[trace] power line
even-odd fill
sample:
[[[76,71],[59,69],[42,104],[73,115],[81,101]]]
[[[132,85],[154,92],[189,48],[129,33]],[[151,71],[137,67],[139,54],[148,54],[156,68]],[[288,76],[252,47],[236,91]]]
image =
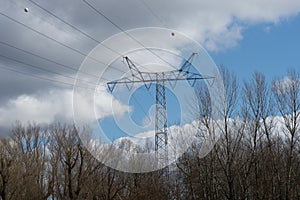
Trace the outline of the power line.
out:
[[[34,32],[67,48],[78,53],[91,59],[99,63],[106,65],[106,64],[94,58],[87,55],[79,50],[78,50],[63,43],[47,35],[19,21],[14,19],[3,13],[0,13],[1,15],[18,24],[21,25]],[[105,48],[109,49],[120,56],[124,56],[108,46],[103,44],[88,34],[82,31],[73,25],[62,19],[41,6],[37,3],[31,0],[27,0],[29,1],[37,6],[52,16],[59,20],[68,25],[82,34],[96,42],[104,46]],[[40,58],[48,61],[68,68],[74,70],[74,68],[67,66],[46,58],[25,50],[16,47],[11,45],[4,42],[0,42],[1,43],[24,52]],[[55,72],[29,64],[12,58],[7,57],[2,55],[1,56],[19,63],[24,64],[31,67],[37,68],[41,70],[60,75],[61,76],[74,79],[74,77],[67,76],[57,72]],[[160,56],[156,54],[150,49],[146,47],[140,42],[133,37],[125,31],[119,28],[122,28],[118,26],[117,26],[119,29],[142,46],[156,56],[170,65],[172,65],[171,64],[161,58]],[[113,68],[120,72],[127,73],[123,71],[122,71],[115,67],[111,66]],[[20,73],[18,70],[9,70],[12,71]],[[107,19],[112,23],[112,21],[108,19],[110,18],[104,17]],[[113,23],[114,27],[118,24]],[[25,72],[21,72],[23,75],[24,73]],[[48,80],[52,80],[50,79],[45,79]],[[62,82],[60,81],[60,83],[64,83]]]
[[[1,15],[18,24],[25,27],[30,30],[50,40],[75,52],[92,60],[100,64],[106,65],[107,64],[103,62],[86,54],[81,51],[67,45],[45,34],[23,23],[13,18],[12,18],[5,14],[0,12],[0,16]],[[110,65],[111,67],[111,68],[115,69],[115,70],[120,72],[125,73],[125,72],[114,66]]]
[[[31,52],[24,49],[22,49],[11,44],[5,43],[7,42],[0,41],[0,43],[14,49],[21,51],[25,53],[41,59],[55,64],[65,68],[68,69],[69,69],[75,72],[81,72],[81,73],[97,78],[99,77],[79,70],[73,67],[59,63],[55,61],[45,57],[39,55]]]
[[[50,40],[55,42],[56,43],[69,49],[81,55],[91,59],[98,63],[105,65],[107,64],[103,62],[88,55],[82,52],[81,51],[67,45],[45,34],[15,19],[10,17],[9,16],[5,14],[0,12],[1,15],[18,24],[40,35]],[[126,73],[126,72],[119,69],[119,68],[112,65],[109,66],[117,71],[124,73]],[[19,48],[13,47],[13,46],[3,42],[1,42],[1,43],[9,46],[20,50],[24,52],[28,52],[26,50],[22,50]],[[121,56],[123,55],[114,50],[106,45],[103,45],[107,48],[110,49],[119,55],[121,55]],[[29,54],[34,55],[33,53],[29,53]],[[38,56],[38,57],[42,58],[39,56]],[[102,44],[101,42],[100,44]]]
[[[131,96],[133,99],[138,105],[141,109],[141,110],[148,119],[151,123],[151,119],[148,115],[148,114],[144,109],[140,103],[136,98],[134,95]]]
[[[30,73],[25,72],[10,68],[6,67],[5,67],[2,65],[0,65],[0,69],[5,69],[3,70],[9,71],[31,77],[46,81],[53,83],[57,83],[69,86],[72,88],[76,87],[77,88],[86,89],[94,91],[95,93],[99,93],[95,90],[95,88],[86,87],[82,86],[76,85],[62,81],[45,77],[43,77]],[[135,97],[133,94],[132,97],[137,104],[141,109],[141,110],[149,120],[151,120],[150,118],[139,102]],[[109,81],[108,79],[102,78],[103,79],[107,81]]]
[[[81,55],[85,56],[101,64],[102,64],[106,65],[107,64],[86,54],[79,50],[69,46],[45,34],[19,21],[14,19],[3,13],[0,13],[3,16],[13,21],[14,22],[19,24],[36,33],[65,47],[71,50],[76,52]],[[90,35],[84,32],[75,26],[61,18],[51,12],[43,7],[39,4],[32,0],[27,0],[29,1],[52,16],[74,29],[96,42],[102,45],[106,48],[112,51],[120,56],[124,56],[122,54],[108,46],[102,43]],[[116,27],[123,32],[132,39],[138,43],[157,57],[171,66],[176,67],[167,61],[140,42],[115,23],[94,7],[88,2],[84,0],[82,1],[84,2],[95,11],[102,16]],[[118,71],[125,73],[125,72],[116,67],[112,66],[111,67]]]
[[[97,85],[91,82],[84,80],[76,78],[78,79],[75,79],[74,77],[66,75],[56,72],[39,67],[35,65],[29,64],[19,60],[5,56],[5,55],[0,54],[0,57],[2,57],[6,59],[11,60],[18,63],[34,68],[44,71],[59,75],[63,77],[72,79],[73,80],[78,80],[89,83],[95,86],[97,86]],[[0,67],[1,68],[10,71],[18,73],[29,76],[43,80],[54,82],[74,87],[75,85],[70,83],[68,83],[61,81],[44,77],[38,76],[30,73],[24,72],[17,70],[1,66]],[[146,112],[142,106],[139,102],[135,97],[136,96],[132,95],[133,100],[134,100],[148,119],[151,120]],[[96,90],[89,87],[85,87],[76,85],[77,88],[78,87],[83,89]],[[109,81],[109,80],[102,77],[103,80]]]
[[[14,49],[16,49],[25,53],[39,58],[55,64],[59,65],[63,67],[71,70],[75,72],[80,72],[93,77],[98,78],[98,76],[91,74],[78,70],[77,69],[67,65],[65,65],[55,61],[48,58],[43,57],[39,55],[35,54],[31,52],[20,48],[7,43],[2,41],[0,41],[0,43]],[[5,58],[31,67],[38,68],[38,69],[52,73],[59,74],[57,75],[68,76],[66,75],[58,73],[60,72],[56,72],[49,70],[44,69],[46,68],[37,67],[39,66],[34,66],[31,64],[26,63],[22,61],[9,57],[2,54],[0,54],[0,56]],[[100,78],[106,81],[111,81],[106,78],[102,77]],[[88,81],[80,79],[76,79],[78,80],[85,81],[83,82],[88,82]],[[75,80],[75,79],[73,76],[72,78]],[[91,82],[89,82],[92,84],[95,84]],[[72,77],[67,77],[70,78]],[[151,97],[153,98],[152,95]]]
[[[62,22],[75,30],[79,32],[90,39],[106,48],[117,54],[121,57],[124,57],[124,55],[112,48],[108,46],[96,39],[94,37],[87,33],[79,29],[79,28],[63,19],[47,9],[42,6],[36,2],[32,0],[27,0],[29,1],[47,13],[54,17],[58,20]],[[147,69],[142,66],[135,62],[138,65],[142,68]]]
[[[44,37],[57,43],[62,46],[67,48],[79,54],[89,58],[99,63],[106,65],[106,64],[86,54],[79,50],[69,46],[31,27],[3,13],[0,13],[1,15],[18,24],[23,26],[32,31]],[[27,0],[29,1],[43,10],[52,16],[66,24],[87,37],[92,40],[102,45],[106,48],[112,51],[118,55],[123,57],[123,55],[108,46],[103,44],[99,41],[88,34],[84,32],[75,26],[64,20],[41,6],[37,3],[32,0]],[[104,15],[101,15],[116,27],[123,32],[132,39],[137,42],[147,50],[157,57],[171,66],[174,66],[163,59],[158,55],[150,49],[148,48],[139,41],[132,36]],[[68,78],[75,79],[73,77],[49,70],[40,67],[12,58],[2,55],[0,56],[18,63],[22,64],[44,71],[52,73]],[[55,80],[48,78],[42,77],[13,69],[1,67],[3,69],[22,74],[48,81],[55,82],[71,86],[75,86],[74,85],[61,81]],[[41,56],[16,47],[7,43],[1,42],[3,44],[16,49],[40,58],[67,68],[74,70],[74,68],[67,66]],[[133,95],[133,99],[138,103],[145,115],[149,118],[143,108],[139,103]],[[97,11],[92,5],[87,2],[88,1],[82,0]],[[122,71],[115,67],[110,66],[118,71],[125,73],[126,72]],[[101,14],[101,11],[96,13]],[[90,88],[85,88],[86,89],[92,89]],[[79,80],[81,79],[76,79]]]
[[[95,61],[100,62],[100,63],[105,65],[106,64],[102,62],[87,55],[82,52],[67,45],[43,33],[29,26],[28,26],[21,22],[12,18],[7,15],[3,13],[0,13],[3,16],[11,20],[16,23],[21,25],[36,33],[61,45],[67,48],[80,54],[88,57],[94,60]],[[97,42],[100,42],[91,36],[82,31],[73,25],[62,19],[51,12],[44,8],[38,4],[31,0],[27,0],[33,3],[40,8],[46,12],[53,16],[57,19],[68,25],[74,29],[78,31],[91,39],[92,39]],[[49,59],[45,59],[45,58],[27,51],[16,47],[1,41],[0,42],[1,43],[11,47],[30,54],[36,56],[45,60],[49,61],[51,60]],[[113,51],[119,55],[122,56],[120,53],[114,50],[106,45],[103,46]],[[123,71],[111,65],[109,65],[113,68],[123,73],[127,73]],[[150,50],[150,49],[145,47],[144,45],[139,42],[140,44],[144,46],[144,48]],[[66,67],[68,68],[75,69],[71,67],[70,67]],[[51,61],[52,62],[57,64],[57,62],[55,62]],[[64,66],[66,65],[63,65],[59,64],[59,65]],[[104,45],[101,43],[100,43],[100,44]]]
[[[41,9],[47,13],[54,17],[60,21],[61,21],[71,27],[87,37],[97,43],[102,43],[85,32],[79,29],[65,20],[59,17],[45,8],[41,6],[41,5],[36,2],[32,0],[27,0],[29,1],[33,4]]]
[[[89,6],[90,8],[103,17],[108,21],[114,26],[122,32],[124,33],[133,40],[135,41],[145,49],[147,50],[155,56],[164,62],[173,67],[176,69],[177,67],[172,64],[153,51],[149,48],[147,47],[141,42],[134,37],[121,27],[117,24],[114,22],[98,9],[96,8],[90,3],[86,0],[82,0],[85,4]]]
[[[164,26],[162,27],[168,28],[168,27],[164,22],[159,15],[155,13],[155,12],[148,3],[145,2],[147,1],[142,0],[138,0],[138,2],[142,3],[144,6],[151,14],[151,15],[155,16],[153,17],[157,19],[157,22],[158,20],[161,24],[162,25]]]
[[[39,76],[31,73],[24,72],[10,68],[0,66],[0,68],[17,73],[29,76],[43,80],[54,82],[66,85],[73,87],[78,87],[83,89],[96,90],[94,89],[89,87],[85,87],[76,85],[70,83],[66,83],[66,82],[53,79]],[[59,75],[63,77],[72,79],[73,80],[78,80],[89,83],[95,86],[97,86],[97,85],[91,82],[84,80],[76,78],[78,79],[75,79],[74,77],[62,74],[58,72],[56,72],[39,67],[35,65],[30,64],[4,55],[0,53],[0,57],[2,57],[9,60],[37,69]],[[137,104],[148,119],[150,120],[149,116],[148,115],[137,99],[136,99],[134,95],[132,97]],[[108,81],[109,81],[108,79],[101,77],[103,80]]]
[[[105,15],[86,0],[82,1],[95,11],[102,16],[117,28],[142,46],[147,50],[157,57],[171,66],[176,67],[148,48],[146,46],[131,35]],[[124,56],[123,55],[106,45],[101,43],[101,42],[93,37],[87,33],[81,30],[75,26],[46,9],[36,2],[32,0],[27,0],[29,1],[52,16],[71,27],[87,37],[96,42],[100,44],[114,52],[120,56]],[[76,52],[93,60],[102,64],[106,64],[102,62],[92,57],[91,57],[80,51],[54,39],[33,28],[28,26],[21,22],[14,19],[3,13],[0,13],[1,15],[6,17],[11,20],[43,36],[59,44]],[[163,22],[160,18],[151,8],[147,3],[142,0],[143,5],[151,12],[154,17],[158,19],[162,24]],[[114,68],[119,71],[120,71],[118,68]],[[125,73],[126,72],[122,71],[121,72]]]
[[[27,0],[29,1],[33,4],[35,5],[50,15],[54,17],[58,20],[66,24],[75,30],[79,32],[90,39],[99,44],[100,44],[106,48],[112,51],[122,57],[125,57],[122,54],[110,47],[102,43],[98,40],[93,37],[89,34],[81,30],[72,24],[68,22],[60,17],[56,15],[52,12],[42,6],[36,2],[32,0]]]
[[[33,68],[43,71],[50,73],[51,73],[67,78],[74,80],[78,80],[84,82],[88,83],[89,84],[95,85],[94,83],[89,81],[77,78],[77,79],[75,77],[67,75],[54,71],[43,68],[32,64],[27,63],[17,59],[6,56],[2,54],[0,54],[0,57],[16,62],[20,64],[22,64],[30,67]]]
[[[7,42],[0,41],[0,43],[14,49],[21,51],[25,53],[39,58],[47,61],[58,65],[71,70],[75,72],[79,72],[78,71],[87,75],[98,78],[98,76],[81,71],[77,70],[77,69],[67,65],[65,65],[55,61],[48,58],[43,57],[39,55],[33,53],[24,49],[22,49],[18,47],[14,46],[11,44],[5,43]],[[10,60],[23,64],[30,66],[31,64],[26,63],[22,61],[15,59],[2,55],[2,57],[3,57]],[[53,73],[60,75],[65,76],[57,72],[49,71],[51,70],[46,70],[43,68],[41,69],[44,71],[45,71]],[[105,80],[106,81],[110,81],[102,76],[101,79]],[[86,80],[78,79],[76,80],[81,80],[85,82],[87,82]],[[34,68],[39,68],[41,67],[34,66]],[[150,97],[154,100],[151,94]],[[92,84],[94,84],[93,82]]]
[[[54,82],[73,87],[75,86],[73,84],[62,81],[49,78],[45,77],[42,77],[34,74],[21,71],[6,67],[5,67],[2,65],[0,65],[0,68],[5,70],[8,71],[9,71],[21,74],[32,77],[42,80],[44,80],[48,81],[52,83],[54,83]],[[86,89],[89,89],[94,90],[91,88],[84,87],[78,86],[76,87],[78,87]]]
[[[33,77],[36,78],[48,81],[55,82],[66,85],[74,87],[78,87],[83,89],[96,90],[89,87],[85,87],[72,84],[57,80],[43,77],[32,74],[9,68],[3,67],[0,66],[0,68],[10,71]],[[84,80],[76,78],[78,79],[75,79],[74,77],[66,75],[56,72],[39,67],[35,65],[29,64],[19,60],[5,56],[1,54],[0,53],[0,57],[2,57],[6,59],[11,60],[18,63],[34,68],[44,71],[59,75],[63,77],[69,78],[73,80],[78,80],[89,83],[95,86],[97,86],[97,85],[91,82]],[[149,120],[151,120],[147,113],[144,109],[140,103],[135,97],[133,94],[132,97],[133,99],[140,108],[141,110]],[[108,79],[101,77],[103,80],[108,81],[109,81]]]

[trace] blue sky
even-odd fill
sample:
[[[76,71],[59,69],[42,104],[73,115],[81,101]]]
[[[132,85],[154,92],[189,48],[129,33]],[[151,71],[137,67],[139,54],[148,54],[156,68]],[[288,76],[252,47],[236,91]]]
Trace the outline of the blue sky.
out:
[[[279,78],[285,75],[289,68],[300,69],[300,58],[299,54],[300,50],[300,14],[277,24],[264,24],[249,26],[243,31],[243,39],[233,48],[218,52],[211,52],[210,54],[217,66],[223,64],[235,73],[239,81],[242,81],[249,78],[249,75],[256,71],[263,73],[269,82],[274,78]]]
[[[132,95],[129,101],[129,105],[133,107],[133,109],[130,115],[134,123],[140,126],[144,126],[147,122],[151,124],[148,130],[154,130],[154,121],[150,122],[152,120],[156,120],[154,119],[155,107],[155,84],[153,84],[148,91],[144,86],[140,86]],[[166,87],[167,110],[167,114],[168,122],[167,120],[168,127],[179,124],[181,115],[180,105],[176,96]],[[127,134],[126,135],[126,131],[122,131],[115,121],[113,117],[108,117],[100,120],[100,125],[104,132],[105,133],[112,133],[106,136],[112,141],[120,137],[131,136]],[[133,135],[136,133],[130,133]]]

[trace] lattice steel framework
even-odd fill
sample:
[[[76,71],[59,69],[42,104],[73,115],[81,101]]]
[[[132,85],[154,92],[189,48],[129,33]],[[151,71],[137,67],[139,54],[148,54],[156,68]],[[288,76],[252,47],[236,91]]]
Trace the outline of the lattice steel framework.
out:
[[[165,85],[165,81],[158,81],[160,80],[164,80],[164,73],[159,73],[161,74],[157,74],[156,81],[156,106],[155,127],[155,149],[159,167],[161,167],[166,166],[167,162],[168,151],[167,146],[168,142],[167,131],[167,123],[166,104]]]
[[[177,81],[182,80],[189,81],[191,86],[194,86],[196,81],[200,79],[210,79],[214,77],[205,77],[198,73],[195,73],[191,71],[192,62],[196,54],[197,53],[193,53],[183,64],[180,69],[162,72],[146,72],[140,71],[136,65],[127,57],[124,58],[130,70],[130,75],[122,78],[118,80],[112,81],[107,83],[108,89],[112,92],[117,84],[125,84],[130,91],[135,83],[143,83],[148,90],[151,87],[152,83],[156,83],[156,105],[155,128],[155,148],[156,154],[157,164],[159,168],[166,166],[168,162],[168,146],[167,123],[166,98],[166,94],[165,83],[169,82],[172,87],[175,87]]]

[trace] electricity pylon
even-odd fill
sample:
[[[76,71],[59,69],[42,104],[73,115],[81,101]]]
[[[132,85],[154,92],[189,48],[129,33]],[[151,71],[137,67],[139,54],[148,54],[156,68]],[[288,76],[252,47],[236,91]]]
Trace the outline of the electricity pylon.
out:
[[[129,68],[131,74],[118,80],[112,81],[107,83],[108,89],[112,92],[117,84],[125,84],[129,90],[133,87],[134,83],[143,83],[147,89],[150,89],[152,83],[156,83],[156,104],[155,127],[155,149],[157,164],[159,168],[167,166],[168,162],[168,142],[167,127],[166,104],[166,94],[165,83],[169,82],[172,87],[175,87],[177,81],[182,80],[189,81],[191,86],[194,86],[196,81],[200,79],[208,79],[213,77],[203,77],[201,74],[192,72],[191,70],[192,62],[196,54],[197,53],[193,53],[183,64],[180,69],[162,72],[146,72],[140,71],[136,65],[127,57],[124,58]]]

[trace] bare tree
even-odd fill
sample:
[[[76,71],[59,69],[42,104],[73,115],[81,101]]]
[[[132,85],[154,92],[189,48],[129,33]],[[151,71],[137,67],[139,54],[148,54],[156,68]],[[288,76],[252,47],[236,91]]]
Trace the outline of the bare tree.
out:
[[[286,157],[287,157],[285,164],[285,199],[294,199],[300,196],[298,192],[297,192],[299,185],[295,176],[299,168],[299,154],[297,151],[299,144],[299,139],[300,135],[299,131],[300,109],[300,75],[294,70],[289,70],[287,77],[281,80],[273,82],[273,91],[279,112],[283,119],[283,126],[282,133],[284,134],[286,143],[287,143],[287,148],[285,148]]]
[[[252,190],[251,192],[253,198],[258,199],[273,198],[274,196],[275,179],[278,170],[275,167],[275,162],[272,149],[272,131],[274,127],[274,121],[272,116],[275,112],[270,89],[265,80],[265,76],[257,72],[255,72],[252,79],[244,82],[243,93],[243,115],[247,128],[245,136],[245,141],[248,148],[249,156],[249,160],[247,168],[247,174],[250,174],[250,169],[252,172],[252,176],[248,178],[248,188]],[[267,171],[263,174],[260,172],[263,167],[272,169],[270,175]],[[264,152],[264,148],[265,142],[263,137],[266,137],[267,141],[268,152]],[[265,190],[272,190],[266,194]],[[272,196],[265,196],[270,195]]]
[[[14,164],[14,155],[15,157],[14,149],[9,139],[5,138],[2,138],[0,141],[0,198],[4,200],[9,199],[10,195],[9,194],[9,185],[12,184],[11,179],[11,178],[13,175],[11,170]]]
[[[49,131],[50,138],[51,138],[49,142],[50,160],[52,172],[52,182],[54,189],[54,195],[62,199],[78,199],[83,183],[81,182],[81,178],[83,167],[83,157],[84,153],[83,152],[78,134],[78,129],[74,126],[69,126],[57,124],[53,125]]]
[[[238,113],[237,106],[238,108],[238,90],[237,81],[235,75],[228,70],[224,67],[221,67],[221,77],[222,75],[225,91],[225,95],[226,105],[223,109],[222,113],[223,119],[218,123],[221,128],[219,128],[220,139],[214,149],[220,167],[222,171],[221,177],[224,177],[224,180],[220,180],[220,185],[226,199],[236,199],[238,188],[237,190],[238,184],[235,183],[238,181],[236,174],[239,170],[238,166],[239,160],[239,149],[241,144],[243,124],[239,122]]]
[[[26,199],[30,198],[39,199],[47,199],[49,195],[47,188],[48,183],[47,178],[45,173],[47,160],[46,150],[47,138],[44,130],[42,130],[39,126],[30,123],[26,126],[22,126],[22,123],[17,122],[14,127],[12,131],[12,143],[15,150],[13,174],[14,174],[12,181],[15,181],[15,185],[14,190],[12,193],[12,198],[20,199]]]

